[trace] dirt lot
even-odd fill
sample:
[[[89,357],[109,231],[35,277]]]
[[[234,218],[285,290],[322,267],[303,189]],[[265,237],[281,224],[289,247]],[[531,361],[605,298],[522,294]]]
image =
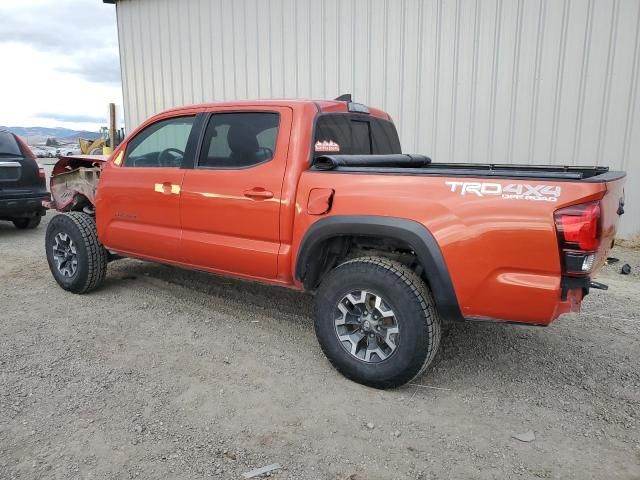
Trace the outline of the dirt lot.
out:
[[[594,291],[585,302],[584,314],[565,317],[549,328],[486,324],[451,325],[436,363],[415,385],[384,393],[351,383],[332,370],[316,343],[309,314],[312,298],[289,291],[129,260],[111,263],[105,288],[86,296],[71,295],[58,288],[49,273],[43,254],[44,223],[38,230],[24,233],[5,223],[0,228],[0,478],[241,478],[241,472],[276,462],[284,467],[271,476],[283,479],[494,479],[499,478],[640,479],[640,251],[618,248],[612,253],[634,268],[633,276],[618,275],[619,265],[608,267],[600,279],[611,286],[608,292]],[[536,439],[526,444],[511,437],[531,429]]]

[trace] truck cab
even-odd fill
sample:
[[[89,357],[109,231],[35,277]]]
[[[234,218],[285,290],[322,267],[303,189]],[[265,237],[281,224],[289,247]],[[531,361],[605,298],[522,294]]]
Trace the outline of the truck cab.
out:
[[[292,247],[292,222],[295,211],[297,180],[302,171],[309,167],[315,153],[313,144],[332,138],[341,144],[342,152],[390,154],[401,153],[397,134],[388,116],[375,111],[366,115],[346,112],[343,102],[295,102],[262,101],[258,104],[237,102],[232,105],[171,110],[146,121],[115,154],[114,161],[108,162],[102,172],[96,200],[96,219],[99,237],[104,244],[124,255],[195,266],[200,269],[289,285],[294,282],[289,255]],[[317,122],[318,140],[312,138],[312,127]],[[331,152],[330,147],[318,146],[319,152]],[[352,138],[359,143],[349,144]]]

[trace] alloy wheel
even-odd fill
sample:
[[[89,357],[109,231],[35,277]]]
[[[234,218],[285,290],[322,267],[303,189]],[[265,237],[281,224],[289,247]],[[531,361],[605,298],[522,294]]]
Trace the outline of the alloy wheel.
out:
[[[58,272],[65,277],[72,278],[75,274],[78,267],[77,249],[72,239],[67,233],[59,232],[54,238],[54,244],[52,248],[53,252],[53,256]]]
[[[345,295],[336,306],[335,313],[335,331],[343,347],[353,356],[366,363],[378,363],[385,360],[395,353],[399,342],[399,326],[394,312],[382,296],[367,290],[356,290]]]

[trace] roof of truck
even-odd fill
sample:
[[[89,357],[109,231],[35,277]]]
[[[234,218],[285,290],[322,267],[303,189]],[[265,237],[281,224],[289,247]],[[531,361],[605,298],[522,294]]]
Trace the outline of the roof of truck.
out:
[[[347,101],[332,100],[320,99],[322,100],[306,99],[261,99],[259,100],[245,100],[218,102],[213,102],[181,106],[168,109],[161,113],[177,112],[185,109],[202,108],[226,107],[269,106],[289,106],[294,107],[308,105],[314,105],[317,110],[322,113],[335,112],[348,112]],[[385,112],[379,109],[367,106],[370,115],[376,117],[391,120],[391,117]]]

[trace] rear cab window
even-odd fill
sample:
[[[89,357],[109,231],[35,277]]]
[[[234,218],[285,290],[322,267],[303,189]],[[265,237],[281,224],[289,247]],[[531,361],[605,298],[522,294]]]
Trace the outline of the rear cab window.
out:
[[[392,122],[375,117],[360,114],[346,113],[321,114],[316,121],[314,148],[314,158],[324,155],[369,155],[398,154],[402,153],[400,143],[396,129]]]

